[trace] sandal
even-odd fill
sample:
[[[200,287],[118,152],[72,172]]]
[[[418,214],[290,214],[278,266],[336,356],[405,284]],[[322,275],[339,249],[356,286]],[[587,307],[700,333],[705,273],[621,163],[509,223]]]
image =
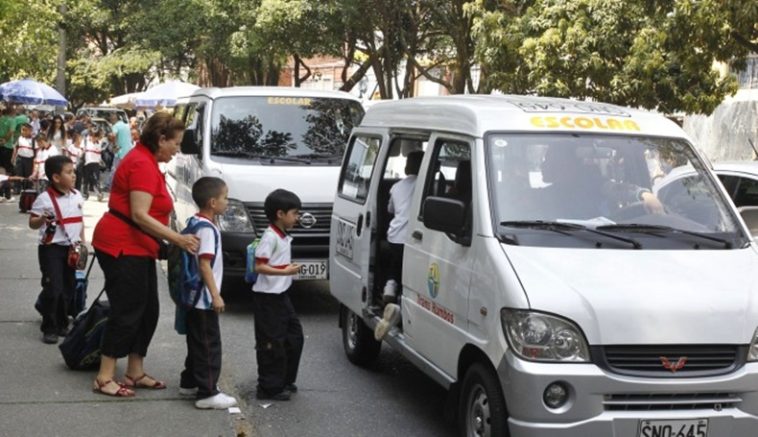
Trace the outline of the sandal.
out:
[[[110,396],[117,397],[131,397],[135,396],[135,393],[123,384],[110,380],[105,382],[101,382],[96,378],[94,382],[93,392]],[[119,388],[116,392],[112,393],[107,392],[102,389],[108,385],[112,382],[118,384]]]
[[[166,389],[167,385],[163,382],[156,379],[144,373],[141,376],[134,378],[128,375],[124,374],[125,381],[124,386],[130,388],[144,388],[157,390]],[[139,382],[146,378],[153,379],[154,383],[150,385],[146,384],[140,384]]]

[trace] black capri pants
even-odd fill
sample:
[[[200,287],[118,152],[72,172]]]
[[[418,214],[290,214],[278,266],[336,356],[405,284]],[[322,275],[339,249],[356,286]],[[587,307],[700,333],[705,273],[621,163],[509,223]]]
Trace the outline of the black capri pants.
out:
[[[114,358],[120,358],[133,353],[144,357],[156,329],[159,316],[159,302],[157,286],[157,275],[155,259],[141,256],[125,256],[113,257],[100,251],[96,251],[96,256],[105,276],[105,289],[111,308],[104,335],[101,351],[103,355]]]

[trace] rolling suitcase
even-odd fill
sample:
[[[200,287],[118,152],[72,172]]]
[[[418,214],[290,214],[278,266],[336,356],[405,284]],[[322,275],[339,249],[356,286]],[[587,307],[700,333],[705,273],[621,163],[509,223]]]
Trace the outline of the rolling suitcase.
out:
[[[31,208],[38,195],[38,186],[35,182],[34,189],[24,189],[19,196],[19,208],[20,212],[24,213],[28,212]]]

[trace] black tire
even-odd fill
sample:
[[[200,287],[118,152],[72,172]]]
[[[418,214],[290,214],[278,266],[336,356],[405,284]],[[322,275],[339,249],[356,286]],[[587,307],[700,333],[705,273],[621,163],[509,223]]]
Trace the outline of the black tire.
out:
[[[341,320],[343,346],[348,359],[354,364],[361,366],[366,366],[374,362],[380,353],[381,346],[381,342],[374,339],[373,332],[366,325],[363,320],[345,306],[341,306],[340,316]]]
[[[497,375],[486,366],[481,363],[474,363],[467,370],[464,377],[459,400],[458,422],[459,428],[459,435],[463,437],[509,437],[508,422],[508,414],[505,402]]]

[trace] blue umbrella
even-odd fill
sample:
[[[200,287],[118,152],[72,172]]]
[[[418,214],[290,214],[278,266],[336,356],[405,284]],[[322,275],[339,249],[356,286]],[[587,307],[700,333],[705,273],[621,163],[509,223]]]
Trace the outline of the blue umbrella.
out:
[[[29,79],[24,79],[0,84],[0,99],[11,102],[37,105],[42,104],[58,106],[66,106],[68,102],[58,91],[51,87],[42,83]]]
[[[152,107],[159,106],[171,107],[176,105],[177,98],[191,95],[196,90],[200,88],[198,86],[180,81],[171,81],[163,83],[151,88],[137,96],[134,104],[138,107]]]

